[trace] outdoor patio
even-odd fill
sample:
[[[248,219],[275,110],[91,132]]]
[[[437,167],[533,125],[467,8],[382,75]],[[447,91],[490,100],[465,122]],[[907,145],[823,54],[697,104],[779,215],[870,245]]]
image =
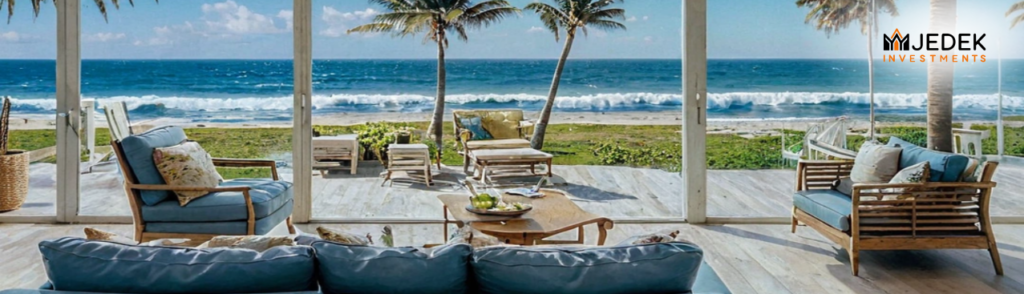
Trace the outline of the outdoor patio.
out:
[[[345,171],[331,172],[325,178],[315,171],[311,175],[313,179],[312,217],[319,219],[359,218],[390,219],[438,220],[442,218],[441,203],[437,200],[436,195],[469,193],[459,184],[465,179],[460,167],[444,167],[442,173],[434,179],[437,184],[429,187],[421,183],[398,182],[384,185],[379,175],[383,169],[379,164],[361,163],[357,174],[352,175]],[[615,219],[631,219],[684,218],[682,182],[680,174],[653,169],[607,166],[554,166],[555,181],[561,183],[553,188],[564,190],[575,196],[574,200],[584,210]],[[792,207],[792,193],[795,188],[795,170],[708,170],[708,216],[723,217],[789,217]],[[112,165],[95,169],[92,173],[83,174],[80,214],[96,216],[130,216],[130,209],[120,183],[120,175]],[[1024,183],[1016,177],[1024,173],[1024,167],[1010,164],[1001,164],[994,179],[998,184],[994,192],[991,207],[993,216],[1022,216],[1024,205]],[[52,215],[54,210],[54,193],[31,190],[24,208],[1,215]],[[44,177],[33,177],[33,186],[45,186],[47,182]],[[535,183],[537,179],[517,180],[527,186]],[[291,179],[290,171],[282,170],[282,178]],[[46,174],[47,170],[39,170],[37,174]]]

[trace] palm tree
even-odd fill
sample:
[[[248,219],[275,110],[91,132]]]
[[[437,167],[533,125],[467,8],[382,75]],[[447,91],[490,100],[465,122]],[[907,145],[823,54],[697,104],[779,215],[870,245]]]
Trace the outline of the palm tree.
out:
[[[927,106],[927,115],[928,135],[927,148],[934,150],[951,152],[953,148],[952,119],[953,105],[953,77],[954,67],[952,63],[937,62],[929,62],[927,68],[928,75]],[[956,0],[930,0],[930,32],[935,33],[954,32],[956,27]]]
[[[523,9],[535,11],[547,29],[554,33],[556,42],[559,38],[560,30],[564,30],[566,37],[565,44],[557,64],[546,102],[534,129],[531,142],[531,147],[538,150],[543,148],[545,134],[557,93],[562,73],[573,44],[574,39],[578,30],[582,31],[586,36],[588,27],[603,30],[626,29],[624,25],[614,19],[624,19],[625,10],[620,8],[609,8],[608,6],[621,1],[613,0],[554,0],[555,6],[540,2],[535,2],[528,5]]]
[[[797,7],[811,7],[810,12],[806,15],[805,22],[809,23],[814,21],[816,28],[825,32],[829,36],[849,26],[854,20],[860,24],[862,34],[869,35],[867,44],[868,50],[870,113],[870,138],[874,140],[875,132],[873,65],[874,61],[872,39],[875,37],[871,33],[874,21],[877,17],[878,9],[888,13],[893,17],[898,16],[898,11],[894,0],[796,0]],[[874,31],[877,35],[877,26]]]
[[[1009,17],[1014,13],[1019,11],[1024,12],[1024,1],[1020,1],[1012,5],[1008,10],[1004,16]],[[1024,13],[1020,13],[1022,14],[1015,16],[1011,24],[1011,28],[1015,27],[1019,23],[1024,22]]]
[[[433,116],[428,133],[432,133],[438,146],[442,146],[442,129],[445,101],[446,76],[445,61],[445,50],[449,44],[447,35],[453,32],[461,41],[468,41],[467,30],[485,27],[498,22],[508,16],[519,13],[520,9],[510,6],[506,0],[488,0],[474,4],[472,0],[369,0],[384,7],[388,11],[376,16],[371,23],[358,26],[347,31],[349,33],[391,33],[395,36],[403,37],[424,32],[426,36],[424,42],[431,41],[437,44],[437,94]]]
[[[0,0],[0,11],[6,6],[8,13],[8,23],[10,23],[11,17],[12,19],[15,4],[15,0]],[[107,18],[107,13],[106,4],[107,0],[93,0],[106,22]],[[38,17],[41,7],[41,3],[46,2],[46,0],[31,0],[33,7],[34,15]],[[115,9],[119,9],[119,0],[109,0],[115,7]],[[127,0],[131,6],[134,6],[133,0]],[[158,0],[154,1],[158,3]]]

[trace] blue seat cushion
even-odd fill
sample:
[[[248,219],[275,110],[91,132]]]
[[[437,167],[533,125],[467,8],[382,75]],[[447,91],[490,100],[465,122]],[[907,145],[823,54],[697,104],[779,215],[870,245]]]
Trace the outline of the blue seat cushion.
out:
[[[42,241],[39,246],[47,276],[54,290],[111,293],[260,293],[306,291],[317,289],[315,255],[313,248],[306,246],[287,246],[275,247],[263,252],[241,249],[203,249],[136,246],[66,237],[58,239]]]
[[[166,233],[205,234],[232,235],[243,235],[247,234],[248,225],[247,221],[222,221],[220,222],[147,222],[145,228],[145,232]],[[293,210],[293,201],[288,201],[281,209],[265,217],[256,220],[254,228],[254,234],[259,235],[264,235],[268,233],[291,215]]]
[[[152,206],[142,206],[141,211],[143,220],[149,222],[199,222],[244,221],[248,219],[248,210],[242,192],[216,192],[193,200],[183,207],[179,205],[178,201],[165,201]],[[252,200],[256,219],[261,219],[280,209],[286,203],[293,199],[292,183],[285,181],[274,181],[270,179],[234,179],[223,183],[218,187],[250,187],[249,193]]]
[[[852,213],[852,201],[851,197],[834,190],[804,190],[795,193],[793,199],[793,205],[803,211],[833,227],[843,231],[848,231],[850,228],[850,216]]]
[[[130,136],[121,140],[121,146],[125,159],[128,163],[139,184],[160,185],[165,183],[155,164],[153,157],[154,149],[178,145],[187,139],[182,128],[175,126],[165,126],[153,129],[143,133]],[[146,205],[155,205],[174,195],[167,191],[141,191],[142,202]]]
[[[593,293],[597,294],[612,293],[689,293],[694,285],[703,256],[703,251],[694,244],[681,242],[623,245],[607,247],[491,247],[476,250],[471,259],[472,268],[480,293]]]
[[[970,159],[965,156],[957,154],[932,150],[915,145],[896,137],[890,137],[889,141],[886,145],[893,146],[899,145],[902,149],[899,167],[901,169],[923,162],[928,161],[930,166],[930,182],[959,182],[963,171],[967,168]]]
[[[400,247],[392,248],[350,245],[345,245],[327,241],[315,241],[312,245],[317,255],[319,280],[323,293],[438,293],[467,293],[469,281],[469,261],[473,249],[467,244],[445,245],[426,250],[412,247]]]
[[[726,286],[717,273],[710,265],[703,261],[698,271],[695,282],[692,289],[692,293],[699,294],[730,294],[731,290]]]
[[[492,135],[488,131],[484,129],[481,117],[471,117],[469,118],[461,118],[460,123],[465,129],[469,130],[472,134],[471,140],[486,140],[493,139]]]

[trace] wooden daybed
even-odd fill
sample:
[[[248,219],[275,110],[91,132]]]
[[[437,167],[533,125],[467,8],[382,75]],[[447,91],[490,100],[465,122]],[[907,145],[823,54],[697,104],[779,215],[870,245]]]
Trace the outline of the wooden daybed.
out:
[[[996,274],[1002,275],[1003,271],[989,215],[989,207],[993,189],[997,184],[992,181],[998,162],[986,162],[977,168],[982,169],[977,180],[972,182],[933,182],[909,184],[853,184],[852,195],[844,195],[833,188],[835,180],[850,175],[853,161],[800,161],[797,170],[797,181],[792,220],[792,232],[795,233],[798,223],[804,223],[848,251],[853,275],[858,275],[860,250],[987,249],[990,253]],[[936,155],[936,151],[919,151],[929,155],[901,159],[901,168],[904,160],[913,160]]]

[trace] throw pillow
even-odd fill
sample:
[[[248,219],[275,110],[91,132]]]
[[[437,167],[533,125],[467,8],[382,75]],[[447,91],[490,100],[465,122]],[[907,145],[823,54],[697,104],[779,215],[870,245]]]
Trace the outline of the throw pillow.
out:
[[[864,143],[861,147],[855,160],[850,176],[853,181],[857,183],[888,183],[899,170],[899,161],[902,148],[883,145],[877,142],[868,141]]]
[[[910,166],[901,170],[891,179],[890,184],[922,183],[926,183],[929,178],[930,170],[930,163],[926,161]],[[900,200],[910,198],[914,196],[908,193],[915,191],[915,188],[889,188],[884,192],[891,193],[905,193],[896,197]]]
[[[155,163],[165,182],[170,185],[216,188],[222,179],[213,164],[212,157],[196,142],[185,142],[171,147],[156,148],[153,155]],[[185,206],[191,201],[208,194],[208,191],[175,191],[180,205]]]
[[[248,249],[262,252],[274,247],[281,246],[296,246],[294,238],[286,236],[217,236],[196,248],[218,248],[222,247],[240,249]]]
[[[320,237],[325,240],[347,245],[373,245],[372,238],[369,233],[364,237],[343,231],[330,229],[321,226],[316,229]]]
[[[974,158],[969,158],[968,164],[964,171],[961,175],[961,182],[978,182],[981,174],[982,167],[984,163]]]
[[[469,118],[460,118],[460,123],[462,127],[468,130],[472,133],[472,140],[488,140],[493,138],[492,135],[483,128],[482,119],[479,117],[471,117]]]
[[[845,176],[840,178],[833,183],[832,189],[841,193],[848,196],[853,196],[853,185],[856,184],[849,176]]]
[[[447,244],[468,244],[474,248],[480,248],[494,246],[505,246],[506,244],[495,237],[485,234],[474,229],[469,225],[467,224],[452,234]]]
[[[87,240],[107,241],[121,244],[132,245],[138,245],[139,243],[134,240],[134,239],[122,236],[115,233],[105,231],[89,227],[83,228]]]
[[[634,236],[627,239],[617,245],[638,245],[645,244],[664,243],[675,242],[680,232],[679,230],[673,230],[671,231],[667,231],[643,234]]]

